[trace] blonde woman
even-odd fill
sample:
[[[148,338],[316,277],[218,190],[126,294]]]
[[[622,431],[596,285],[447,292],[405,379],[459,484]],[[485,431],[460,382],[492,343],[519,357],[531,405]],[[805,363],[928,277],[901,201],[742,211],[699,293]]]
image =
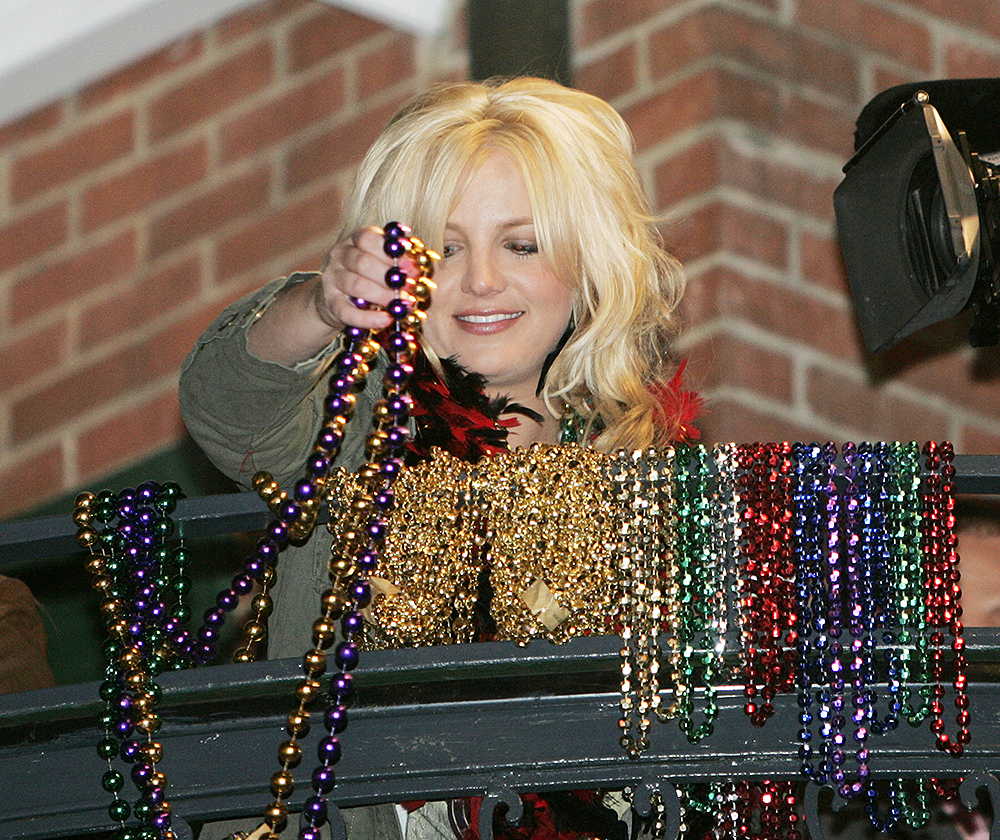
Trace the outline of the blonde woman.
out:
[[[647,447],[688,437],[696,401],[679,389],[670,350],[676,327],[675,308],[684,286],[679,264],[663,250],[634,164],[632,138],[622,118],[601,99],[545,80],[526,78],[436,87],[403,108],[371,148],[360,167],[341,237],[320,272],[292,275],[233,305],[208,329],[185,364],[181,386],[182,407],[192,435],[222,470],[245,486],[257,470],[268,470],[285,486],[300,473],[321,422],[325,372],[345,326],[382,329],[392,320],[383,308],[393,298],[383,279],[392,262],[383,252],[380,222],[403,221],[441,257],[435,273],[437,288],[422,332],[428,377],[441,377],[454,392],[478,385],[486,398],[475,405],[488,416],[481,444],[460,451],[471,459],[501,448],[572,440],[607,451]],[[318,595],[327,585],[328,546],[315,538],[282,562],[269,631],[269,657],[294,656],[308,646]],[[350,839],[396,835],[399,827],[371,815],[379,809],[370,809],[350,827]],[[356,419],[341,449],[339,464],[353,470],[363,461],[365,429]],[[417,450],[423,437],[449,449],[447,427],[416,423]],[[366,418],[381,385],[377,372],[359,397],[354,417]],[[413,399],[421,401],[419,379]]]

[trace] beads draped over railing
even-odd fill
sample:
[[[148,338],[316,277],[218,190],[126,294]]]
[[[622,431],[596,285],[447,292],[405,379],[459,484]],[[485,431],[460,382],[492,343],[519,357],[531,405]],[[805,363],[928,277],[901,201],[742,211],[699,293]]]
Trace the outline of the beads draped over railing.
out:
[[[620,742],[636,760],[649,748],[654,720],[675,720],[692,744],[712,736],[718,712],[716,689],[730,677],[744,685],[746,715],[753,727],[767,725],[778,692],[798,695],[801,776],[834,787],[843,798],[863,797],[870,820],[882,830],[925,810],[922,789],[909,795],[902,781],[881,790],[871,782],[873,736],[928,719],[938,748],[958,757],[970,739],[954,509],[954,473],[951,444],[809,444],[678,445],[660,452],[579,455],[536,447],[509,460],[526,477],[547,475],[552,487],[531,489],[532,526],[574,485],[565,470],[587,469],[604,514],[585,527],[606,529],[588,544],[573,524],[575,546],[600,546],[609,574],[587,577],[601,590],[575,608],[550,609],[545,619],[566,625],[537,626],[515,596],[504,603],[511,637],[522,643],[533,637],[564,638],[584,631],[621,634]],[[385,251],[394,261],[385,282],[418,301],[415,309],[400,294],[388,308],[394,324],[378,342],[368,330],[348,329],[331,377],[324,418],[303,476],[289,494],[263,473],[253,483],[276,517],[195,633],[186,630],[184,549],[171,553],[165,546],[176,487],[148,484],[121,494],[80,495],[75,515],[108,626],[105,733],[98,750],[104,760],[125,759],[141,797],[133,808],[121,796],[125,777],[111,765],[103,778],[121,840],[173,840],[157,732],[155,675],[164,668],[199,664],[213,657],[219,629],[241,598],[257,589],[236,661],[253,661],[266,634],[277,556],[288,543],[309,537],[330,492],[335,460],[354,410],[355,395],[379,351],[390,356],[362,468],[353,478],[351,501],[333,512],[330,576],[287,724],[260,837],[275,840],[285,824],[313,704],[322,695],[328,648],[336,642],[319,754],[299,840],[316,840],[330,815],[326,798],[333,790],[365,616],[372,595],[367,576],[378,567],[392,519],[411,402],[406,390],[423,309],[429,301],[433,256],[400,225],[386,225]],[[753,821],[764,837],[797,838],[796,793],[785,782],[768,781],[680,791],[682,827],[691,809],[716,807],[723,830]],[[503,507],[480,472],[453,466],[449,482],[477,481],[474,559],[488,557],[496,567],[503,536],[494,527]],[[558,597],[572,574],[551,581],[542,566],[530,574]],[[944,717],[950,689],[958,729],[951,735]],[[588,603],[607,605],[607,614],[580,618]],[[737,660],[725,656],[734,627],[740,640]],[[667,807],[659,790],[649,798],[653,811]],[[418,271],[411,279],[399,265],[406,256]],[[508,573],[504,585],[533,583]],[[130,809],[140,818],[138,827],[126,825]]]

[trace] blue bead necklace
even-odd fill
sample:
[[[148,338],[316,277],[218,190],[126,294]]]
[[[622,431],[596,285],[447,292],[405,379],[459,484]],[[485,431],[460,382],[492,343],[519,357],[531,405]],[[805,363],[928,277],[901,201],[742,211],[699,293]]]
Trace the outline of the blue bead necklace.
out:
[[[799,715],[799,747],[800,769],[803,775],[819,783],[827,782],[828,773],[819,769],[814,758],[813,737],[815,687],[825,665],[825,638],[821,639],[826,626],[826,617],[829,609],[823,575],[824,546],[823,501],[825,467],[820,447],[816,444],[796,443],[792,449],[796,468],[796,483],[792,498],[794,515],[793,531],[799,554],[796,572],[796,588],[798,615],[798,643],[799,665],[797,688]]]

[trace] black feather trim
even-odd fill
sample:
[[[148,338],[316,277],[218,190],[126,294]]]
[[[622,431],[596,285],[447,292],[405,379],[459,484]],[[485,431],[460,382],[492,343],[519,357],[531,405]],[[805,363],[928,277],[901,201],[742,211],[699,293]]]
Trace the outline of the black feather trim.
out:
[[[416,425],[416,438],[410,443],[407,461],[412,463],[428,458],[432,447],[438,447],[474,464],[484,456],[497,454],[508,450],[506,421],[501,420],[502,414],[519,414],[537,422],[543,421],[540,415],[503,397],[490,399],[484,394],[485,380],[481,375],[467,371],[453,359],[442,359],[444,381],[420,351],[415,358],[410,390],[413,402],[412,416]]]

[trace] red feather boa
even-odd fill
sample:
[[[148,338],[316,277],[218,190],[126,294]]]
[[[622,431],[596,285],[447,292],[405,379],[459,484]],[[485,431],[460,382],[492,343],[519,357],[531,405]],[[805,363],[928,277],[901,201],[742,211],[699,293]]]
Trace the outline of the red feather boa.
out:
[[[424,460],[429,457],[431,448],[437,447],[473,464],[482,458],[508,451],[507,430],[521,422],[515,413],[530,415],[529,411],[501,400],[490,400],[482,393],[485,382],[481,376],[469,373],[450,360],[444,360],[445,380],[440,377],[420,352],[415,361],[410,391],[413,396],[411,415],[416,424],[417,436],[409,445],[409,460]],[[702,411],[703,402],[697,393],[682,388],[686,359],[680,363],[670,382],[654,385],[650,390],[661,407],[660,421],[670,429],[669,438],[681,443],[699,440],[700,432],[693,424]]]
[[[673,377],[667,383],[654,385],[650,390],[661,406],[664,420],[674,431],[671,437],[678,442],[688,442],[697,441],[700,437],[700,432],[693,424],[694,420],[701,415],[703,408],[703,399],[695,392],[682,389],[683,376],[687,363],[686,359],[681,361]]]

